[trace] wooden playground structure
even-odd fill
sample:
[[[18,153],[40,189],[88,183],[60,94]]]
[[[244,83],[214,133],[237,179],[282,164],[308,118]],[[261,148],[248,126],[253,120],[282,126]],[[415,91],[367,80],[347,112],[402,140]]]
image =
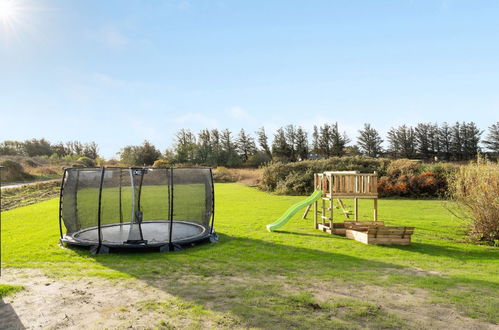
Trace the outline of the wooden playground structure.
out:
[[[315,228],[331,234],[343,235],[348,238],[356,240],[366,244],[387,244],[406,245],[410,244],[414,227],[401,227],[385,226],[383,221],[378,221],[378,204],[377,181],[377,173],[360,173],[357,171],[326,171],[326,172],[314,174],[314,190],[322,190],[321,207],[319,211],[319,201],[315,201],[313,205],[314,211],[314,222]],[[373,200],[372,220],[366,221],[359,221],[359,199],[369,199]],[[353,199],[353,217],[352,221],[334,222],[335,208],[339,209],[347,219],[350,219],[351,212],[347,210],[343,201],[345,199]],[[310,204],[302,218],[306,218],[311,206]]]

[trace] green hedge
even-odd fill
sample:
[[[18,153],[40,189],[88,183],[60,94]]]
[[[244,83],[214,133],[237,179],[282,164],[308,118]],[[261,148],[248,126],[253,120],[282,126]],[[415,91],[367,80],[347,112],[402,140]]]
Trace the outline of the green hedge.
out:
[[[311,160],[290,163],[274,162],[270,163],[263,167],[262,181],[261,186],[263,190],[276,192],[280,194],[307,194],[312,192],[313,188],[313,179],[314,173],[318,173],[326,171],[351,171],[356,170],[364,173],[377,171],[380,176],[385,175],[390,161],[389,159],[381,158],[375,158],[356,156],[350,157],[332,157],[327,159]]]
[[[263,167],[261,186],[263,190],[274,192],[279,194],[296,195],[310,194],[313,189],[313,179],[314,173],[320,173],[326,171],[358,171],[362,173],[371,173],[375,171],[379,174],[378,191],[382,197],[394,196],[413,197],[442,197],[446,195],[447,189],[447,178],[450,174],[455,172],[459,166],[445,163],[427,164],[406,159],[391,160],[384,158],[375,158],[356,156],[350,157],[334,157],[327,159],[305,161],[292,163],[272,162]]]

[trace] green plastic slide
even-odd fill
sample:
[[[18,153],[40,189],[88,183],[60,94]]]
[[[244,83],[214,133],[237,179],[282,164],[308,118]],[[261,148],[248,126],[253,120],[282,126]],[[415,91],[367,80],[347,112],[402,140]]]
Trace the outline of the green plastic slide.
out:
[[[301,209],[311,204],[321,198],[322,194],[321,190],[316,190],[313,194],[306,199],[291,206],[281,217],[271,224],[266,226],[268,231],[273,231],[281,227],[285,224]]]

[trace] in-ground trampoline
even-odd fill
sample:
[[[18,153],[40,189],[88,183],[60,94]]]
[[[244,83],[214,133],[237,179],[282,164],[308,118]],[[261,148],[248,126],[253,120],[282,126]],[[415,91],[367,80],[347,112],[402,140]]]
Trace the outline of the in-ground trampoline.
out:
[[[89,247],[93,253],[107,253],[111,250],[126,249],[156,249],[160,251],[169,251],[203,241],[216,241],[216,235],[213,228],[214,214],[214,192],[211,168],[131,168],[103,167],[101,168],[69,168],[65,170],[61,186],[59,219],[61,244]],[[67,229],[63,235],[63,227]]]

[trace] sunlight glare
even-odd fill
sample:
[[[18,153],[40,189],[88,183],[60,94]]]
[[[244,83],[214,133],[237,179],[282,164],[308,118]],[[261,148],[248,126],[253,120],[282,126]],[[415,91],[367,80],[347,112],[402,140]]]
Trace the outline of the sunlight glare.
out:
[[[17,12],[16,7],[13,1],[11,0],[0,0],[0,19],[5,22],[5,21],[9,21],[15,19],[16,13]]]

